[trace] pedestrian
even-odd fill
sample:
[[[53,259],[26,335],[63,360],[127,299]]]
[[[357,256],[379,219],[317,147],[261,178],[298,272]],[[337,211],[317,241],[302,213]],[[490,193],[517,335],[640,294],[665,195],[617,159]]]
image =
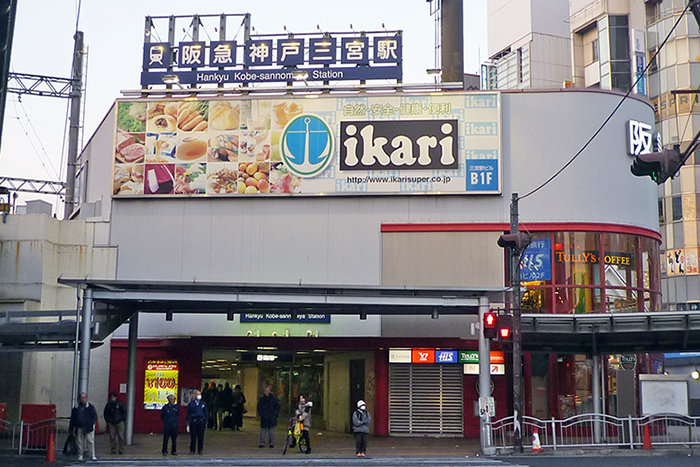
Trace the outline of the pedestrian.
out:
[[[268,438],[270,448],[274,448],[274,429],[277,424],[277,419],[279,415],[280,407],[279,401],[277,399],[272,393],[271,386],[266,385],[264,389],[263,394],[258,403],[257,410],[261,420],[260,425],[261,427],[259,448],[264,448],[266,433]]]
[[[353,412],[352,423],[353,431],[355,435],[356,451],[356,455],[359,457],[365,457],[368,442],[369,428],[371,421],[371,414],[367,411],[365,402],[362,400],[357,401],[357,410]]]
[[[126,415],[126,408],[124,404],[118,400],[116,392],[109,392],[109,400],[105,407],[103,414],[106,422],[110,440],[111,454],[117,453],[124,454],[124,434]]]
[[[242,426],[243,419],[243,415],[245,412],[245,408],[244,404],[247,402],[240,385],[236,385],[232,397],[232,427],[235,431],[239,431]]]
[[[304,395],[299,395],[298,407],[295,412],[295,414],[298,418],[299,421],[303,423],[303,429],[301,438],[306,442],[306,448],[305,453],[310,455],[311,449],[310,444],[309,431],[311,427],[311,409],[313,405],[312,401],[307,401]]]
[[[216,395],[212,403],[213,407],[212,410],[214,414],[214,429],[219,431],[223,430],[223,424],[224,414],[227,408],[228,404],[226,393],[223,385],[219,384],[218,386]]]
[[[195,398],[187,405],[186,419],[188,430],[190,433],[191,440],[190,445],[190,454],[195,454],[195,446],[199,455],[203,454],[204,434],[208,419],[208,408],[206,404],[202,399],[201,391],[197,390],[195,393]]]
[[[94,430],[97,419],[97,412],[94,406],[87,401],[87,393],[81,392],[78,398],[78,404],[72,409],[69,427],[69,430],[75,430],[76,438],[76,442],[78,449],[78,460],[82,462],[84,451],[88,451],[92,461],[96,461],[94,438]]]
[[[167,456],[168,448],[168,439],[172,440],[171,449],[171,455],[178,455],[177,450],[177,441],[179,425],[179,405],[175,403],[176,399],[172,393],[167,396],[168,403],[163,406],[161,412],[161,419],[164,425],[162,451],[163,456]]]

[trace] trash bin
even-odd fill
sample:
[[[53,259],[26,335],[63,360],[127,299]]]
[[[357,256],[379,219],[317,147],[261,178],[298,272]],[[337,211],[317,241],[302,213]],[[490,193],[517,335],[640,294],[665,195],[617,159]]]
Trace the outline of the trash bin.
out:
[[[22,438],[22,446],[31,449],[46,449],[49,443],[50,434],[56,434],[56,406],[52,404],[22,404],[20,417],[24,424]]]

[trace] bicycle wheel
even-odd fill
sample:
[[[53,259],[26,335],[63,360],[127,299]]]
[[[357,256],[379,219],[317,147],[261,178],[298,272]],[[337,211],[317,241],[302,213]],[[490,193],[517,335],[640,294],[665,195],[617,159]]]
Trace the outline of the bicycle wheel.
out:
[[[307,449],[307,443],[306,439],[302,436],[300,436],[297,443],[299,447],[300,452],[304,453]]]
[[[284,443],[283,455],[285,455],[289,446],[292,435],[289,432]]]

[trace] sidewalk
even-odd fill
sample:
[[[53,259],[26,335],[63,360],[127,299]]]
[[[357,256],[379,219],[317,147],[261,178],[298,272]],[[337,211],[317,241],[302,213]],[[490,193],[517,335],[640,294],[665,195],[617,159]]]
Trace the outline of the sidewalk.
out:
[[[479,438],[385,437],[370,436],[367,452],[375,457],[474,457],[479,450]],[[236,432],[229,429],[222,431],[206,430],[203,454],[208,457],[277,457],[282,455],[286,434],[286,427],[278,426],[275,432],[275,448],[259,448],[259,424],[252,423]],[[96,437],[97,456],[101,459],[116,458],[137,458],[162,457],[162,434],[134,434],[133,446],[125,446],[125,455],[110,455],[109,436],[105,433],[99,433]],[[310,434],[312,452],[310,456],[338,458],[355,456],[354,436],[350,434],[316,430],[312,430]],[[178,438],[178,452],[180,456],[189,456],[190,434],[181,432]],[[289,449],[286,456],[306,456],[297,449]]]

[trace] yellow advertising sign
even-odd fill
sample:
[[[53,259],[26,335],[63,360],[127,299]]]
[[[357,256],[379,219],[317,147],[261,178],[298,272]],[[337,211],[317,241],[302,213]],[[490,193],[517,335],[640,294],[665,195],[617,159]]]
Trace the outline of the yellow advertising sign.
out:
[[[179,366],[177,361],[173,360],[150,360],[146,362],[144,396],[144,409],[153,410],[157,410],[161,409],[163,405],[167,403],[167,396],[171,394],[177,397],[178,385],[178,378]]]

